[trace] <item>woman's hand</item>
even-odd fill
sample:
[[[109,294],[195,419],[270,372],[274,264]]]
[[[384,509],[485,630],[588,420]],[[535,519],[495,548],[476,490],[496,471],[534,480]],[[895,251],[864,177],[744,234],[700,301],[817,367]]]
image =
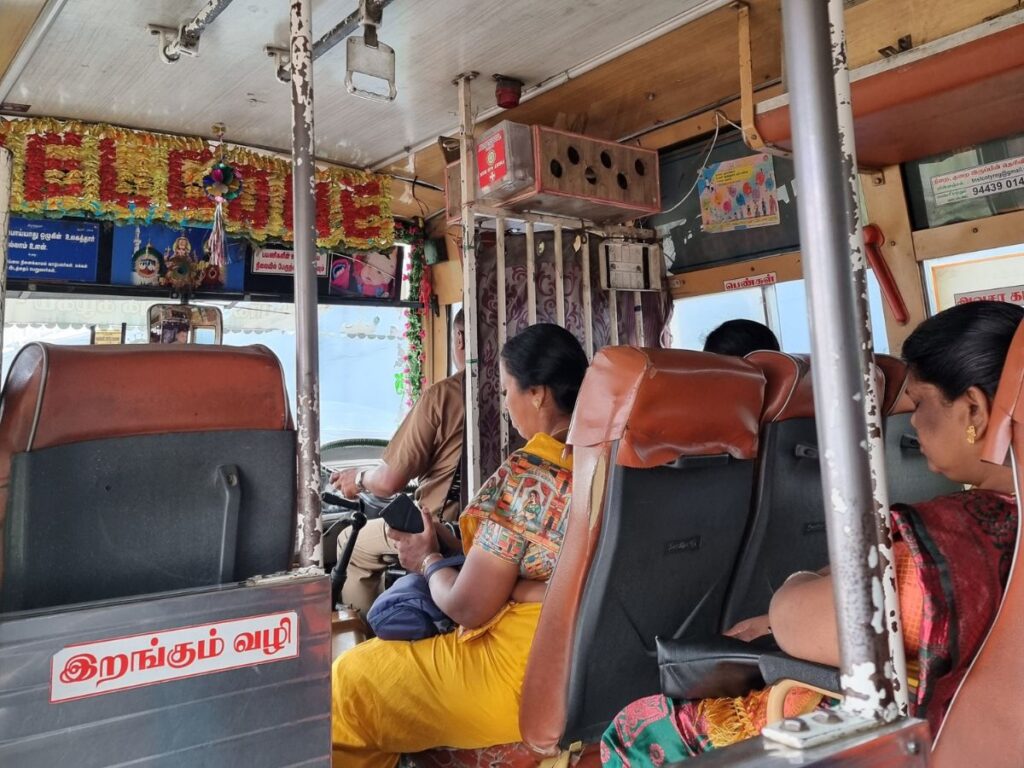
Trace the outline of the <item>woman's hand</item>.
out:
[[[415,534],[399,531],[388,527],[388,537],[395,544],[401,566],[410,571],[419,572],[424,559],[431,554],[440,552],[437,535],[434,526],[432,517],[427,509],[421,509],[424,530],[420,533]]]
[[[772,633],[769,621],[769,616],[766,614],[747,619],[739,622],[723,633],[727,636],[732,637],[747,642]]]

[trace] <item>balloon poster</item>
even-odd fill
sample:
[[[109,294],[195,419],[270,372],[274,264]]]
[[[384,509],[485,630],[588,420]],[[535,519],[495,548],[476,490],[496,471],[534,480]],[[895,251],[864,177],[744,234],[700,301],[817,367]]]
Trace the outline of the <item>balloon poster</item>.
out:
[[[716,233],[774,225],[780,223],[773,159],[769,154],[759,154],[708,164],[697,179],[701,210],[703,232]]]

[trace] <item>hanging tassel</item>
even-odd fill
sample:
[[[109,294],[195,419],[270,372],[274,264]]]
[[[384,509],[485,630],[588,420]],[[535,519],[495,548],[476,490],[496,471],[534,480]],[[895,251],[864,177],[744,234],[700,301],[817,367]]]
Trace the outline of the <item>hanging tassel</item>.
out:
[[[218,198],[216,205],[211,233],[206,243],[206,249],[209,255],[209,263],[211,267],[217,267],[222,280],[226,273],[227,267],[226,238],[223,213],[223,198]]]

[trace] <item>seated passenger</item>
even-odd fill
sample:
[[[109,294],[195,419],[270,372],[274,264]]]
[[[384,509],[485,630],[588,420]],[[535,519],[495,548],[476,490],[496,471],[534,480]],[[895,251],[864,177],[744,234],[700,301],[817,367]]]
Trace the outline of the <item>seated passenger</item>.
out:
[[[331,474],[330,483],[346,497],[355,498],[364,489],[380,497],[389,497],[401,491],[414,479],[418,479],[415,499],[421,506],[429,508],[438,520],[455,521],[460,508],[456,478],[461,458],[463,441],[465,360],[464,317],[461,308],[453,318],[451,344],[456,373],[427,388],[404,419],[385,450],[378,465],[371,467],[353,467]],[[382,590],[382,576],[387,567],[395,562],[396,550],[385,534],[384,520],[379,517],[368,520],[359,534],[349,561],[341,598],[342,602],[353,607],[365,618],[372,604]],[[352,534],[352,528],[347,528],[337,539],[337,550],[339,562]]]
[[[1011,340],[1024,315],[1022,307],[997,302],[977,302],[953,307],[923,322],[905,342],[902,353],[909,367],[907,393],[916,405],[912,420],[930,468],[972,489],[915,505],[892,505],[895,565],[908,668],[910,715],[929,719],[934,734],[957,688],[995,618],[1006,583],[1015,541],[1018,516],[1011,468],[982,462],[981,452],[989,427],[991,406]],[[658,695],[632,703],[616,717],[603,736],[601,747],[602,763],[613,766],[644,766],[678,761],[758,735],[765,724],[768,690],[738,698],[673,701]],[[725,633],[746,640],[772,632],[781,649],[795,657],[834,666],[839,664],[839,644],[831,574],[802,572],[793,574],[773,597],[768,615],[743,621]],[[786,695],[785,716],[804,714],[819,705],[822,697],[799,687]]]
[[[561,547],[570,504],[572,465],[564,441],[588,361],[574,335],[557,325],[539,324],[528,328],[507,342],[500,355],[500,379],[511,423],[528,442],[524,448],[513,453],[484,484],[460,518],[466,561],[461,571],[446,567],[429,573],[429,587],[436,604],[459,625],[455,632],[414,642],[370,640],[339,656],[332,669],[332,721],[333,765],[348,768],[391,768],[401,755],[437,747],[478,748],[520,741],[518,710],[522,681],[545,590]],[[442,558],[430,510],[423,509],[425,532],[416,535],[391,531],[403,567],[421,573]]]
[[[734,319],[723,323],[708,334],[705,340],[703,351],[730,356],[744,357],[751,352],[762,350],[780,351],[780,345],[774,333],[764,324],[752,320],[742,319]]]

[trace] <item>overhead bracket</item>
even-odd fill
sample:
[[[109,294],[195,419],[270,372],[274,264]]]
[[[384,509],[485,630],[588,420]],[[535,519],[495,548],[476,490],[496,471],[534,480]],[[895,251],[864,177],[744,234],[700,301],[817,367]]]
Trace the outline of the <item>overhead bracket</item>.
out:
[[[146,26],[151,35],[158,37],[158,49],[161,60],[167,63],[173,63],[179,60],[182,53],[191,56],[198,56],[199,39],[198,34],[187,38],[181,37],[184,30],[184,25],[180,28],[174,28],[151,24]]]
[[[395,53],[393,49],[378,39],[378,28],[382,21],[383,7],[373,0],[360,0],[360,21],[364,32],[363,37],[349,37],[346,42],[346,74],[345,81],[346,89],[350,94],[371,100],[390,102],[397,97],[397,89],[395,83]],[[357,79],[367,84],[382,83],[386,86],[386,92],[361,86]]]
[[[889,45],[877,50],[884,58],[888,58],[909,50],[913,47],[912,38],[911,34],[900,37],[897,41],[896,46]]]
[[[264,51],[268,57],[274,59],[275,65],[275,76],[278,81],[286,84],[290,82],[290,68],[291,64],[290,53],[288,49],[269,45],[265,45]]]
[[[765,144],[756,128],[753,89],[752,59],[750,33],[750,8],[748,3],[738,0],[732,6],[737,10],[739,69],[741,92],[741,129],[744,141],[749,148],[756,151],[765,149]]]

